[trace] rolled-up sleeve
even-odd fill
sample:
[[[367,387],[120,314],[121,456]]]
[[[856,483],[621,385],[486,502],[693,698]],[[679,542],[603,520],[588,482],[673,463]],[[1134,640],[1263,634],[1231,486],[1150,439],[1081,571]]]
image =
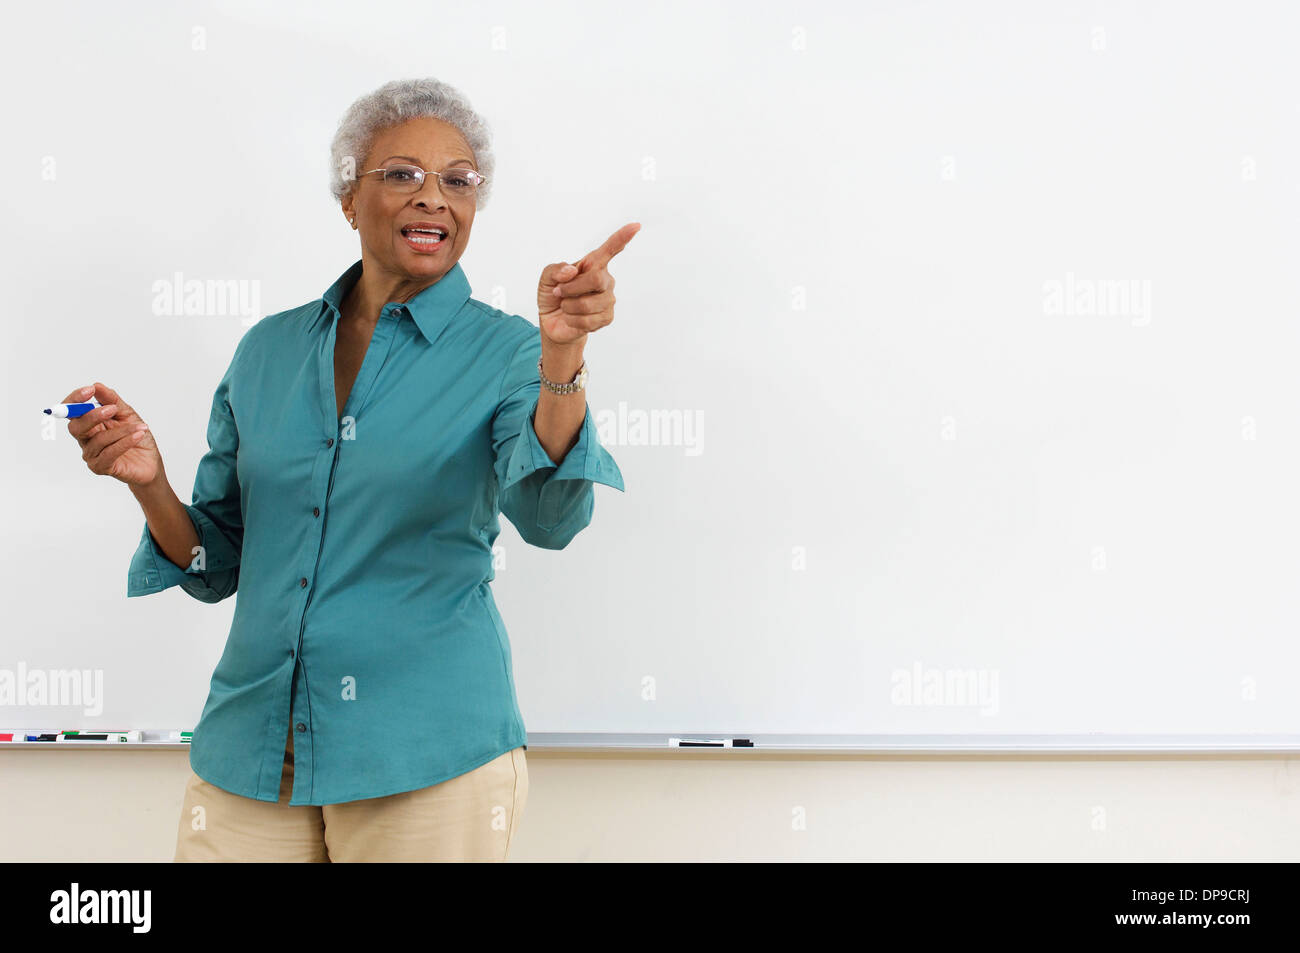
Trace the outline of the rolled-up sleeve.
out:
[[[499,506],[527,543],[546,549],[563,549],[591,520],[594,509],[594,482],[625,491],[622,475],[612,455],[601,445],[590,410],[586,408],[578,439],[558,466],[541,446],[534,428],[534,417],[541,391],[536,366],[541,353],[540,335],[534,335],[517,346],[505,373],[493,423],[493,442],[500,493]]]
[[[147,595],[178,585],[191,596],[203,602],[215,603],[233,594],[237,588],[243,536],[242,502],[237,473],[238,432],[229,402],[230,386],[249,334],[245,334],[214,395],[207,431],[208,450],[201,459],[197,469],[191,504],[184,504],[198,535],[201,552],[189,566],[181,568],[169,559],[153,538],[146,521],[141,538],[128,570],[127,597]]]

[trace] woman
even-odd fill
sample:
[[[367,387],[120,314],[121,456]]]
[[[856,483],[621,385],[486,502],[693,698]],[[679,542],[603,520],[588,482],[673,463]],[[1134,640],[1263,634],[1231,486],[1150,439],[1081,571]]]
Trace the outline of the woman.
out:
[[[586,335],[612,322],[614,298],[608,264],[640,227],[631,223],[573,266],[560,261],[543,268],[538,289],[539,326],[476,301],[459,263],[493,171],[488,127],[458,91],[436,80],[391,82],[350,106],[334,138],[332,192],[360,239],[362,257],[314,302],[265,318],[244,334],[214,397],[191,505],[182,504],[169,485],[156,442],[137,412],[101,382],[71,394],[66,401],[94,398],[103,406],[68,424],[91,471],[127,482],[145,512],[146,525],[129,571],[129,597],[177,586],[205,603],[239,593],[231,629],[191,746],[191,767],[178,832],[176,860],[505,860],[527,797],[525,732],[515,695],[508,638],[489,586],[501,511],[534,546],[561,550],[592,519],[595,482],[623,489],[621,472],[598,440],[584,395]]]

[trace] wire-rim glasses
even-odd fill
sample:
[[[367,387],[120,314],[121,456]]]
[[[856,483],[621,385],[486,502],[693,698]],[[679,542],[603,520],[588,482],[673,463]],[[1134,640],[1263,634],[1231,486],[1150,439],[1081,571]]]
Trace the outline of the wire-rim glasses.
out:
[[[397,192],[414,193],[422,188],[427,175],[435,175],[443,192],[458,196],[473,195],[486,178],[472,169],[455,167],[436,172],[427,172],[419,167],[411,164],[396,164],[362,173],[361,175],[382,173],[381,183],[387,188]]]

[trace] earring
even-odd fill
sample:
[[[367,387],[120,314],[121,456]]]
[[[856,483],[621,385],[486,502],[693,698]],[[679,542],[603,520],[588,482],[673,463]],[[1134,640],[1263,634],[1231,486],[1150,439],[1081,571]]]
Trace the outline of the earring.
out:
[[[356,224],[355,217],[354,217],[350,219],[350,222],[354,230],[357,228]]]

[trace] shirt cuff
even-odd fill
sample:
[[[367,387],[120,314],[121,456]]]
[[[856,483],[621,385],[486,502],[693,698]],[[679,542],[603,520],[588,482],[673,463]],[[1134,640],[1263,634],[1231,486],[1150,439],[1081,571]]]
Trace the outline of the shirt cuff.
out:
[[[577,441],[558,466],[548,455],[537,438],[533,419],[538,405],[536,401],[525,417],[521,432],[514,446],[507,468],[507,477],[502,489],[507,489],[531,474],[547,468],[555,469],[544,482],[567,480],[584,480],[613,487],[621,491],[625,490],[622,474],[613,457],[600,442],[589,407],[587,407]]]
[[[198,534],[205,561],[205,568],[201,570],[193,568],[193,563],[184,569],[180,568],[157,547],[146,521],[140,542],[130,564],[128,575],[127,597],[135,597],[155,593],[180,584],[193,595],[215,592],[206,574],[232,569],[240,563],[240,555],[208,517],[193,505],[183,504]]]

